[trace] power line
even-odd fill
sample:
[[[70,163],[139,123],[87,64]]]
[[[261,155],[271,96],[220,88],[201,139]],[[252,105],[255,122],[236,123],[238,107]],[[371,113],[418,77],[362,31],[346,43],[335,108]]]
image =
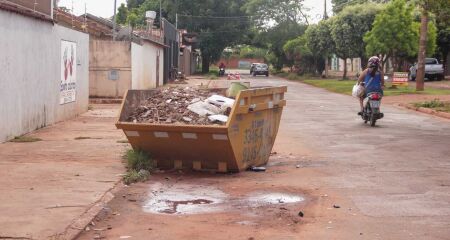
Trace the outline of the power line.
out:
[[[255,15],[237,16],[211,16],[189,15],[178,14],[178,16],[184,17],[197,18],[203,18],[220,19],[237,19],[257,17],[261,16],[263,15]]]

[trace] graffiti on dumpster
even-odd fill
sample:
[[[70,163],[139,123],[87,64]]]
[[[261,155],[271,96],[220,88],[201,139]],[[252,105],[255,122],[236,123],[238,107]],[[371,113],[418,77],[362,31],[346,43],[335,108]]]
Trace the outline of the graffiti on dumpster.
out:
[[[244,130],[244,138],[243,161],[244,163],[252,162],[257,159],[265,158],[270,153],[273,140],[272,137],[273,125],[263,119],[259,120],[254,120],[248,128]]]

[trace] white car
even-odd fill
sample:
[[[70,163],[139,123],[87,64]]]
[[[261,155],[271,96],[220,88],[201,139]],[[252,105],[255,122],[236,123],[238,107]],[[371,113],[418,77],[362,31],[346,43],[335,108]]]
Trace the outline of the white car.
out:
[[[440,80],[444,79],[444,68],[442,64],[439,64],[438,60],[434,58],[426,58],[425,61],[425,77],[429,80],[434,80],[432,79]],[[411,81],[415,81],[417,73],[417,63],[411,67],[409,72],[408,79]]]

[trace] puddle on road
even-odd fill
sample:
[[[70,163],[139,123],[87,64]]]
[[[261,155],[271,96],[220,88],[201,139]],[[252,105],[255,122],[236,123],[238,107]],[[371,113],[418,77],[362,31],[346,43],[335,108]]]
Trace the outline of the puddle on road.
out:
[[[206,186],[196,186],[185,184],[177,184],[171,187],[165,187],[161,184],[156,184],[151,187],[152,190],[148,197],[149,199],[143,207],[144,212],[152,213],[173,214],[197,214],[215,212],[223,210],[222,204],[228,195],[214,187]]]
[[[163,214],[199,214],[219,212],[236,209],[236,207],[258,207],[276,204],[289,204],[301,202],[305,200],[303,197],[296,195],[281,193],[254,192],[240,198],[229,198],[227,194],[215,187],[209,186],[204,186],[185,184],[178,184],[171,186],[165,186],[160,183],[156,183],[151,186],[151,191],[143,207],[143,211],[148,213]]]
[[[276,204],[283,204],[296,203],[304,201],[304,198],[296,195],[292,195],[283,193],[258,193],[248,198],[248,200],[251,204],[259,206],[259,205]]]

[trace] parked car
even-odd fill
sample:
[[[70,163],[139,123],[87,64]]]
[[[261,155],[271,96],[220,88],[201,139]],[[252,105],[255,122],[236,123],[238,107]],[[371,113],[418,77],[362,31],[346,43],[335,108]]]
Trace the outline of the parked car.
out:
[[[442,64],[439,64],[438,60],[434,58],[426,58],[425,61],[425,77],[429,80],[433,80],[435,79],[440,80],[444,79],[444,68]],[[408,79],[411,81],[415,81],[417,73],[417,69],[418,67],[416,62],[410,69],[409,76],[408,74]]]
[[[269,68],[267,64],[261,63],[252,64],[252,66],[250,70],[251,74],[252,75],[254,76],[261,75],[269,76]]]
[[[257,65],[262,63],[252,63],[250,67],[250,75],[252,75],[255,67]]]

